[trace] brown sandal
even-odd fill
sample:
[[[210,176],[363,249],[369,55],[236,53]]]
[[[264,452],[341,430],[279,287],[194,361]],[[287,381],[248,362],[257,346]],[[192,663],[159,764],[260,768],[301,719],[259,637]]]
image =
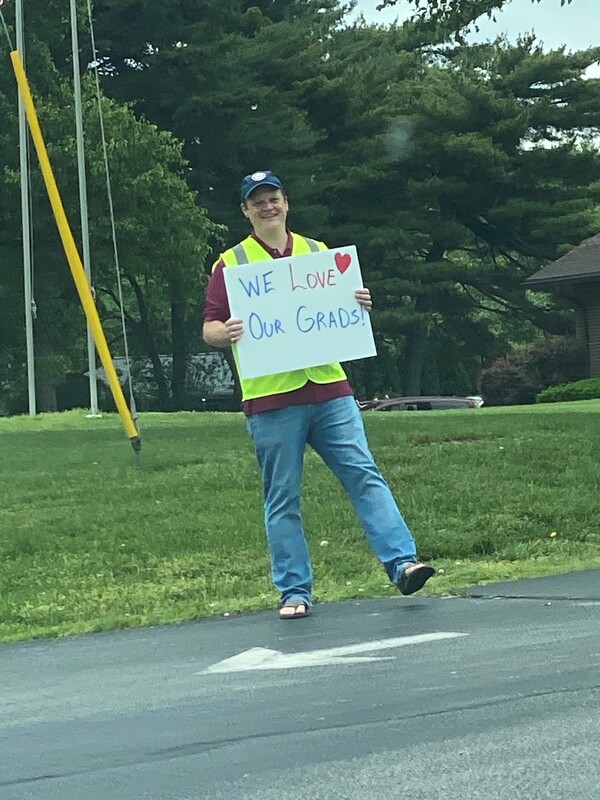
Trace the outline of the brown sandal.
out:
[[[310,608],[307,602],[303,600],[293,600],[293,599],[285,602],[281,607],[279,613],[279,618],[284,621],[301,619],[310,616]],[[283,613],[285,609],[292,609],[291,613]]]

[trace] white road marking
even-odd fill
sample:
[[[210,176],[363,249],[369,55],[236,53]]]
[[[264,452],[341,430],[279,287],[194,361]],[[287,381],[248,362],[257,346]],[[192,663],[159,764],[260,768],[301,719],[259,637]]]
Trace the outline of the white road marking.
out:
[[[469,634],[454,632],[437,632],[431,633],[386,639],[306,652],[292,653],[287,654],[280,651],[259,647],[252,648],[230,658],[213,665],[198,674],[208,674],[263,670],[276,670],[359,663],[393,659],[395,656],[381,656],[363,655],[397,648],[408,645],[419,644],[462,637]]]

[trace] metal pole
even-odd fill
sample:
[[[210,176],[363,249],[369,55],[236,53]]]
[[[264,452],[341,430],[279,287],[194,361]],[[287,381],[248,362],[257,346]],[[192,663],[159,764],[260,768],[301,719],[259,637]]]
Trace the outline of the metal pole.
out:
[[[24,294],[26,335],[28,399],[30,416],[36,416],[35,362],[33,330],[33,300],[32,277],[31,236],[31,221],[28,146],[29,148],[27,121],[23,99],[19,93],[19,106],[18,110],[21,189],[22,229],[24,269]],[[23,0],[16,0],[16,47],[23,60],[25,56]]]
[[[78,26],[76,0],[70,0],[74,88],[79,184],[79,191],[84,269],[92,292],[90,242],[85,151],[83,117],[82,90],[81,83]],[[89,323],[87,323],[87,338],[90,404],[90,417],[100,416],[98,409],[97,376],[94,339]]]

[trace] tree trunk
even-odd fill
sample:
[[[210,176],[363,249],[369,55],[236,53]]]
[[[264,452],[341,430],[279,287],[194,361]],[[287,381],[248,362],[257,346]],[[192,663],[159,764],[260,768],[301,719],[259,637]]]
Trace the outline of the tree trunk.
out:
[[[408,396],[417,396],[421,394],[421,387],[429,336],[427,313],[436,306],[434,294],[432,302],[432,296],[420,293],[415,302],[415,311],[423,316],[422,321],[416,321],[409,326],[407,337],[407,344],[405,361],[404,394]],[[425,263],[435,263],[443,258],[445,250],[443,245],[434,243],[425,259]]]
[[[425,323],[416,323],[410,326],[407,335],[407,345],[405,361],[404,392],[405,396],[417,396],[421,394],[421,384],[428,342],[428,331]]]
[[[157,349],[155,343],[153,334],[148,324],[144,321],[139,323],[140,338],[147,353],[152,365],[153,373],[157,388],[159,406],[161,410],[168,411],[172,409],[172,405],[171,398],[164,373],[164,369]]]
[[[56,412],[58,408],[56,387],[60,381],[56,373],[56,368],[53,363],[55,355],[54,347],[42,336],[35,342],[36,382],[36,406],[38,412]]]
[[[242,400],[242,395],[241,386],[234,359],[233,354],[230,348],[227,348],[222,351],[226,361],[232,373],[234,380],[234,400],[241,408]]]
[[[164,370],[159,355],[154,336],[149,320],[148,310],[142,290],[137,281],[130,275],[126,275],[135,293],[140,313],[140,321],[135,325],[143,348],[147,353],[152,365],[153,373],[157,388],[159,405],[161,409],[166,411],[171,410],[171,399],[168,387],[165,379]]]
[[[185,305],[177,285],[172,285],[171,314],[172,360],[172,374],[171,385],[173,410],[180,410],[188,408],[185,386],[185,380],[187,368],[187,345],[185,311]]]

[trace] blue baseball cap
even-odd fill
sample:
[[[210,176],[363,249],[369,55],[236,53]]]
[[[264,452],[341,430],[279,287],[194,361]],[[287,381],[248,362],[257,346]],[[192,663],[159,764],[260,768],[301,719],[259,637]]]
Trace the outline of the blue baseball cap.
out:
[[[246,201],[251,193],[257,188],[265,185],[272,186],[284,192],[285,191],[281,180],[271,171],[268,170],[264,171],[258,171],[245,176],[242,182],[241,189],[241,198],[242,202]]]

